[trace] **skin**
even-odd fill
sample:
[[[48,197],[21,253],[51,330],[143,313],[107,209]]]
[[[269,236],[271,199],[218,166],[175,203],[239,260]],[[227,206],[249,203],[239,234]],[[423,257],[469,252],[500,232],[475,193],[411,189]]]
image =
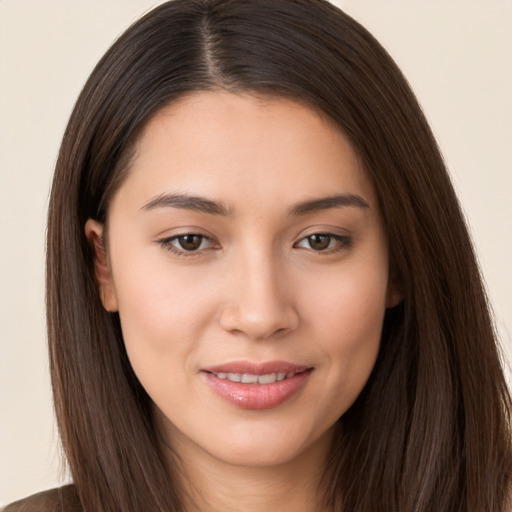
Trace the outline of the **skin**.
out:
[[[385,309],[400,301],[399,293],[389,281],[387,242],[374,191],[346,137],[329,121],[306,106],[290,100],[220,92],[202,92],[189,95],[157,113],[141,134],[128,176],[112,199],[108,216],[108,240],[104,244],[102,224],[89,219],[85,232],[96,251],[96,269],[104,308],[119,312],[128,356],[139,379],[154,402],[156,414],[167,439],[184,462],[190,483],[189,492],[199,509],[211,510],[259,510],[319,510],[318,489],[335,422],[351,405],[364,387],[376,360]],[[205,383],[203,368],[239,360],[259,362],[278,360],[314,368],[299,391],[279,406],[261,410],[242,409],[220,397]],[[190,202],[176,205],[154,201],[166,194],[200,197],[224,206],[225,215],[191,209]],[[359,196],[360,204],[326,206],[297,214],[295,205],[336,195]],[[185,251],[177,235],[200,234],[198,249]],[[310,235],[331,233],[326,248]]]

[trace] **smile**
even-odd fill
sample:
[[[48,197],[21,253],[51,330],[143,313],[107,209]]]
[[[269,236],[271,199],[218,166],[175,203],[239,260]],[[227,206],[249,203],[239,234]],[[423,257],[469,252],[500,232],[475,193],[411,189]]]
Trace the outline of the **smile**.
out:
[[[244,384],[271,384],[294,376],[296,372],[287,372],[272,373],[261,375],[245,373],[230,373],[220,372],[213,375],[222,380],[228,380],[232,382],[240,382]]]
[[[201,373],[207,384],[214,393],[229,403],[239,408],[258,410],[274,408],[289,400],[303,388],[313,371],[312,367],[299,366],[288,363],[276,362],[261,364],[256,364],[244,362],[226,364],[220,367],[203,369]]]

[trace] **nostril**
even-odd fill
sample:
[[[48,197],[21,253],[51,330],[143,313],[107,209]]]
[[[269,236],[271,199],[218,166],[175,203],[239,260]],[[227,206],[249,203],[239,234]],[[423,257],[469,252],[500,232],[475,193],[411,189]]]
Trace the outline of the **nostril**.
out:
[[[280,309],[273,309],[264,308],[258,311],[249,310],[240,306],[230,308],[226,308],[221,317],[221,325],[223,329],[233,334],[242,335],[254,340],[264,340],[273,337],[278,337],[296,329],[299,323],[299,318],[294,309],[290,308],[286,310]]]

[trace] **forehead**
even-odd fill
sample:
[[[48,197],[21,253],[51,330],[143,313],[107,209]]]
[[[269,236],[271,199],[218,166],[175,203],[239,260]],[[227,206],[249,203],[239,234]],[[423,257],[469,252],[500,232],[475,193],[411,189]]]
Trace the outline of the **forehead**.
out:
[[[129,189],[140,197],[175,191],[217,197],[221,194],[226,201],[235,200],[237,196],[258,197],[270,201],[294,202],[308,195],[329,195],[334,191],[364,193],[373,201],[372,187],[351,144],[339,128],[323,114],[304,104],[287,98],[265,97],[225,92],[198,92],[188,95],[160,110],[146,125],[138,140],[127,178],[121,189]]]

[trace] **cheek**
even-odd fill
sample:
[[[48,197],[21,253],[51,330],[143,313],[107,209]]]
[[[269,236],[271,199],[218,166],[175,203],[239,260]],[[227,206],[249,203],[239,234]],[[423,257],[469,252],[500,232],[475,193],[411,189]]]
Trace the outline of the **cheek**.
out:
[[[341,416],[357,397],[363,388],[373,368],[379,351],[383,322],[386,306],[387,271],[384,267],[376,272],[363,268],[344,274],[342,278],[332,280],[323,293],[310,297],[310,306],[309,317],[311,324],[316,326],[316,341],[322,348],[328,369],[326,389],[332,393],[327,402],[338,403],[337,415]]]
[[[336,332],[341,340],[357,340],[362,341],[375,332],[380,334],[386,303],[388,275],[386,262],[369,262],[365,264],[357,261],[338,272],[331,271],[325,278],[312,280],[302,287],[310,292],[303,299],[306,306],[308,318],[324,328],[326,334],[331,333],[327,338],[332,338],[332,332]]]
[[[139,255],[134,254],[118,263],[114,276],[114,280],[121,318],[125,320],[126,331],[139,330],[149,333],[157,333],[161,327],[163,336],[167,337],[175,330],[180,330],[186,326],[197,325],[200,315],[210,301],[209,288],[206,281],[207,277],[200,272],[188,272],[179,266],[170,264],[161,254],[156,254],[151,250],[141,250]]]
[[[174,371],[183,368],[192,368],[197,344],[207,326],[207,320],[212,314],[212,301],[200,278],[188,279],[185,272],[170,272],[169,267],[158,262],[145,261],[141,271],[135,272],[129,268],[138,268],[132,264],[118,269],[115,278],[121,324],[125,346],[133,369],[145,387],[149,388],[176,380],[183,372]]]

